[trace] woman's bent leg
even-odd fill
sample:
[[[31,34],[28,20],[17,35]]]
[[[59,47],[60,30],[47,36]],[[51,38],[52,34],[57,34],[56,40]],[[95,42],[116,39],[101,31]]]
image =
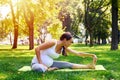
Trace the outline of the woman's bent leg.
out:
[[[32,69],[32,70],[41,72],[45,72],[47,70],[43,65],[38,63],[35,63],[31,65]]]

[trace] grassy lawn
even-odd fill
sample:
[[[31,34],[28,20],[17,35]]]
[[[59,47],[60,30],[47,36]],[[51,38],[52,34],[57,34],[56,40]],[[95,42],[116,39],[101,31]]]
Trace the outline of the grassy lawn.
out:
[[[107,69],[104,71],[83,71],[65,72],[60,72],[52,71],[43,73],[31,71],[25,72],[20,72],[17,70],[23,66],[30,65],[32,57],[35,55],[34,50],[28,50],[28,46],[18,46],[18,48],[14,50],[12,50],[10,45],[0,45],[0,80],[120,80],[120,49],[116,51],[110,51],[110,45],[103,45],[91,47],[86,46],[79,44],[74,44],[70,47],[72,48],[79,51],[87,52],[96,54],[98,57],[97,65],[102,65]],[[72,55],[70,55],[66,57],[62,56],[60,56],[60,58],[58,60],[70,61],[71,62],[85,64],[90,63],[92,59],[90,58],[84,58]]]

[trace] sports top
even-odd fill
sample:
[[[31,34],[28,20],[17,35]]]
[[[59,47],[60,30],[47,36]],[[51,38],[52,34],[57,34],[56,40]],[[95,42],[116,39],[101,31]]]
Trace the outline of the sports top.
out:
[[[57,39],[55,45],[47,49],[43,50],[40,51],[41,59],[43,64],[44,64],[48,67],[50,67],[53,63],[53,59],[57,58],[61,55],[58,53],[57,54],[55,49],[57,44]],[[38,63],[38,61],[36,55],[35,55],[32,60],[32,63]]]

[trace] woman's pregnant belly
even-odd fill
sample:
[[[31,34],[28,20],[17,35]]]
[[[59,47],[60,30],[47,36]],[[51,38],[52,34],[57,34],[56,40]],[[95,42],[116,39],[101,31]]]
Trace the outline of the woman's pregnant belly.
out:
[[[41,59],[43,64],[44,64],[48,67],[50,67],[53,63],[53,59],[47,55],[41,55]]]

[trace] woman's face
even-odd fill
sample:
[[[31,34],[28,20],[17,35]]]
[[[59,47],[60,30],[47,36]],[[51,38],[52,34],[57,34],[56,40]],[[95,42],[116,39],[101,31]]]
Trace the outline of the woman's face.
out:
[[[64,45],[65,47],[69,47],[73,42],[73,41],[72,37],[70,40],[66,40],[65,38]]]

